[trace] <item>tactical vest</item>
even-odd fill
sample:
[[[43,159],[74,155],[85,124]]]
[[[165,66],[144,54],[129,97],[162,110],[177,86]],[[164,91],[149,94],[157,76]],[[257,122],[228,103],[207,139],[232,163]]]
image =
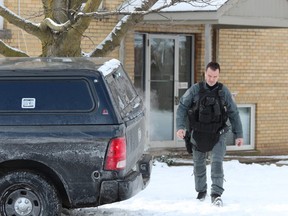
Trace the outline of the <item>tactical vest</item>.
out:
[[[224,94],[222,89],[223,85],[222,83],[218,83],[218,87],[212,90],[206,89],[204,88],[205,82],[200,82],[199,85],[200,86],[199,93],[199,99],[192,103],[191,107],[188,111],[189,125],[192,137],[191,140],[196,150],[203,152],[207,152],[212,150],[214,146],[219,140],[221,134],[226,126],[227,116],[227,111],[224,99]]]

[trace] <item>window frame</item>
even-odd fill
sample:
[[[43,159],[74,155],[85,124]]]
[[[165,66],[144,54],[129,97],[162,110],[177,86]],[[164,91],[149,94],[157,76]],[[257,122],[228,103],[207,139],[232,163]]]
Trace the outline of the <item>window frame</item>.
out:
[[[245,144],[241,146],[229,145],[226,146],[228,152],[229,151],[237,151],[250,150],[254,150],[255,148],[255,112],[256,108],[255,104],[237,104],[238,109],[245,108],[249,108],[250,110],[250,120],[249,124],[250,132],[249,130],[250,135],[250,139],[248,144],[244,143]],[[243,121],[240,114],[241,121],[243,126]],[[231,131],[227,133],[232,133]]]

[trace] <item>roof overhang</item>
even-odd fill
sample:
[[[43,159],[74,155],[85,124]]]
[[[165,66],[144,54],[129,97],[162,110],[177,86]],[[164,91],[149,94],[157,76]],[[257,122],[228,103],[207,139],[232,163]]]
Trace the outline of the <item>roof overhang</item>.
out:
[[[249,28],[253,27],[262,28],[288,28],[288,0],[229,0],[218,9],[213,11],[203,11],[203,9],[198,11],[171,11],[149,14],[144,17],[144,22],[155,23],[163,22],[177,24],[175,23],[184,24],[212,24],[225,27],[231,26],[236,27],[245,27]]]

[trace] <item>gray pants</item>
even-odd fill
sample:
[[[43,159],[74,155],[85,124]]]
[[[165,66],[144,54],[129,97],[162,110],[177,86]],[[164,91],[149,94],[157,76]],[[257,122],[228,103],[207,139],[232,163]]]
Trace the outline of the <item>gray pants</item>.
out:
[[[210,153],[211,165],[211,177],[212,183],[211,190],[211,194],[217,194],[222,195],[223,191],[224,191],[223,184],[224,179],[223,162],[224,157],[226,152],[226,148],[225,141],[226,134],[222,134],[224,135],[221,135],[217,144],[215,145]],[[193,150],[194,172],[195,184],[195,188],[197,192],[202,192],[207,191],[207,187],[206,164],[206,159],[207,153],[203,153],[195,150]]]

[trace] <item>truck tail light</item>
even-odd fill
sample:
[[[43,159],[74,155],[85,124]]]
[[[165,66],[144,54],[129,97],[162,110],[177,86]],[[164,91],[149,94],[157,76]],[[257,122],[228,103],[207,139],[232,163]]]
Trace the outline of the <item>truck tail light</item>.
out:
[[[125,168],[126,166],[126,141],[124,137],[119,137],[111,140],[109,144],[105,162],[104,167],[105,170],[121,170]]]

